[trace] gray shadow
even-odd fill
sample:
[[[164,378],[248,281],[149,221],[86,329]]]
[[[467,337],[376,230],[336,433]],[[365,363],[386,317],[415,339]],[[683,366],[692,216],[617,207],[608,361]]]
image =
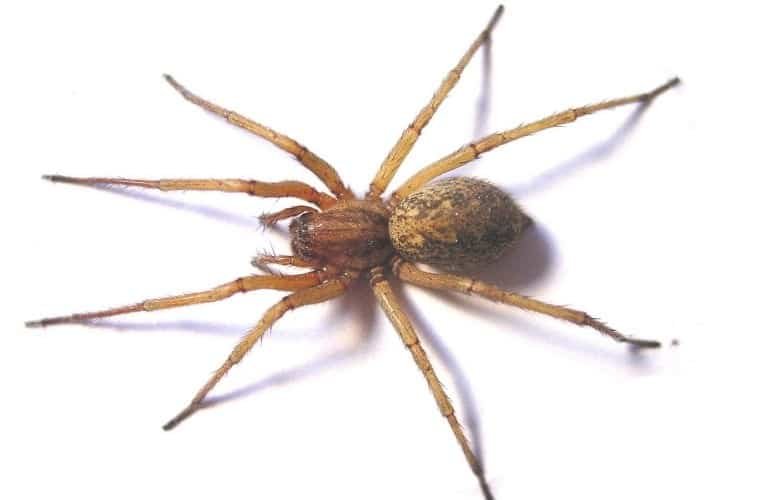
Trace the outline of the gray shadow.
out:
[[[353,345],[337,349],[328,354],[307,363],[287,369],[221,395],[214,395],[207,398],[201,409],[207,409],[231,401],[252,395],[262,390],[289,383],[293,383],[309,377],[336,366],[342,362],[361,357],[371,349],[375,307],[375,303],[367,283],[362,280],[357,280],[337,303],[336,314],[343,314],[351,310],[355,315],[354,331],[360,332]]]
[[[257,216],[245,216],[219,209],[207,206],[175,200],[167,197],[154,195],[143,191],[135,191],[128,188],[120,188],[112,186],[98,185],[83,185],[77,187],[82,187],[104,191],[130,198],[174,209],[189,212],[210,219],[232,225],[249,229],[263,229],[263,225]]]
[[[253,319],[250,323],[237,324],[212,321],[186,320],[156,321],[137,321],[109,319],[101,319],[80,322],[76,324],[89,328],[110,330],[120,332],[160,332],[164,331],[187,332],[197,334],[241,336],[256,324],[257,319]],[[332,306],[326,313],[330,319],[323,322],[326,328],[312,336],[324,339],[328,337],[328,329],[332,330],[338,321],[350,310],[359,312],[357,323],[361,330],[367,335],[369,334],[374,310],[372,301],[363,300],[366,294],[358,289],[362,282],[354,282],[347,294],[335,302],[331,302]]]
[[[240,336],[253,325],[227,323],[189,320],[147,322],[104,320],[96,320],[79,323],[80,325],[91,328],[103,329],[121,332],[129,331],[138,332],[180,331],[198,334],[223,335],[236,335]]]
[[[545,189],[558,180],[570,176],[587,167],[592,167],[598,163],[607,159],[626,141],[634,130],[651,103],[644,103],[637,107],[614,133],[606,139],[568,160],[536,176],[527,182],[506,187],[518,197],[522,197]]]
[[[468,314],[475,314],[492,323],[508,325],[512,334],[525,337],[537,342],[542,342],[565,354],[578,356],[628,369],[634,374],[643,374],[652,372],[653,364],[648,361],[654,350],[646,350],[618,343],[593,330],[570,324],[567,332],[550,329],[545,326],[527,320],[526,317],[540,316],[535,313],[518,309],[507,305],[495,303],[478,298],[471,298],[446,291],[423,289],[439,300],[454,308],[466,310]],[[494,325],[489,327],[490,334],[499,334],[499,329]],[[585,335],[590,338],[603,341],[595,344],[581,337]]]
[[[468,275],[489,282],[506,289],[519,290],[531,287],[548,275],[557,255],[552,239],[544,227],[534,221],[534,225],[527,230],[518,244],[506,251],[498,261],[483,269],[467,271]],[[544,189],[563,177],[576,174],[581,169],[608,158],[619,146],[625,142],[650,104],[643,104],[637,108],[609,138],[554,168],[521,185],[514,186],[509,189],[520,197]]]
[[[476,102],[475,109],[474,137],[479,138],[488,134],[488,124],[491,105],[492,89],[491,85],[492,79],[492,37],[490,35],[482,47],[482,71],[481,90]]]
[[[540,281],[549,274],[556,257],[555,249],[550,236],[542,226],[534,223],[524,233],[520,241],[504,253],[498,261],[486,267],[467,273],[473,277],[493,284],[506,289],[517,290],[528,288]]]
[[[373,324],[376,305],[366,281],[359,280],[352,283],[347,293],[336,302],[330,313],[331,318],[338,318],[350,311],[354,313],[354,330],[360,333],[352,346],[338,348],[326,355],[302,365],[290,368],[224,394],[209,396],[200,409],[205,409],[254,394],[265,389],[301,380],[338,365],[341,362],[361,357],[371,349],[373,334]],[[253,324],[241,325],[197,321],[141,322],[109,321],[102,320],[81,323],[82,327],[103,328],[119,331],[146,331],[153,332],[165,330],[179,330],[205,334],[228,335],[242,336]],[[317,335],[325,339],[329,330],[333,330],[336,321],[324,322],[324,329]]]
[[[222,404],[250,396],[260,391],[299,381],[336,366],[340,363],[361,356],[363,352],[363,343],[355,346],[335,351],[307,363],[290,368],[271,375],[257,381],[223,394],[208,397],[200,408],[201,410],[209,409]]]
[[[469,438],[478,461],[483,469],[484,455],[484,450],[479,417],[473,391],[465,373],[451,352],[425,319],[409,298],[403,291],[402,281],[392,279],[392,285],[401,300],[404,309],[419,333],[421,338],[446,368],[458,394],[458,400],[461,406],[465,426],[469,432]]]

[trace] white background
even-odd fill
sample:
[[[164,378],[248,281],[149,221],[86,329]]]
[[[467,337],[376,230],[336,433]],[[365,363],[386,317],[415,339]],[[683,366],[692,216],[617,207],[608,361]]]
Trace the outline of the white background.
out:
[[[113,193],[42,182],[41,173],[159,178],[232,177],[317,182],[287,155],[183,101],[159,76],[168,71],[197,93],[293,136],[335,165],[357,193],[362,193],[386,152],[492,14],[494,2],[392,2],[292,2],[196,3],[19,2],[1,8],[0,151],[4,236],[0,365],[4,408],[0,415],[0,497],[11,499],[51,498],[480,499],[478,488],[410,357],[363,285],[335,304],[309,307],[286,316],[214,392],[227,400],[166,433],[159,426],[185,404],[243,333],[280,294],[264,290],[210,305],[116,318],[100,328],[69,326],[32,331],[23,329],[23,320],[136,302],[144,298],[203,289],[253,271],[248,260],[259,251],[286,251],[286,238],[261,231],[255,217],[289,203],[210,193]],[[484,86],[480,53],[417,144],[394,183],[475,137],[573,106],[647,90],[678,74],[685,85],[663,96],[635,123],[631,107],[600,114],[490,152],[462,172],[488,178],[516,196],[538,224],[519,250],[482,275],[502,285],[560,304],[583,308],[626,333],[663,340],[665,349],[638,355],[588,330],[474,300],[398,286],[424,335],[438,340],[430,349],[440,374],[481,449],[497,499],[764,498],[766,349],[765,294],[765,29],[755,2],[511,2],[494,35],[487,119],[476,110]]]

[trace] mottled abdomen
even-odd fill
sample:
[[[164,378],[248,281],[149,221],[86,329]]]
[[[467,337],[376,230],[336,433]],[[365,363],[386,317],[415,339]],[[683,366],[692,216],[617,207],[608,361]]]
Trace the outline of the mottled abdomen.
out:
[[[426,263],[450,270],[476,268],[496,260],[506,248],[517,241],[531,221],[506,193],[488,182],[466,177],[455,177],[430,184],[406,197],[394,210],[389,222],[389,233],[395,250],[408,260]]]

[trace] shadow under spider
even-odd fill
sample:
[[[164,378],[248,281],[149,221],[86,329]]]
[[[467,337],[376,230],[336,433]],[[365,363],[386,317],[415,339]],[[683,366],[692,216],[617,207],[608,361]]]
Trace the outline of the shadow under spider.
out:
[[[475,278],[491,283],[500,287],[518,292],[538,282],[546,277],[556,258],[555,248],[552,243],[552,239],[544,227],[535,221],[523,234],[520,240],[514,247],[510,248],[494,263],[486,268],[464,273]]]
[[[461,309],[467,313],[476,315],[497,325],[503,324],[510,334],[517,335],[543,342],[559,350],[573,354],[587,356],[603,363],[610,363],[621,368],[629,368],[633,374],[645,374],[652,368],[646,351],[632,346],[618,346],[607,338],[601,343],[593,343],[578,336],[578,330],[574,333],[572,327],[562,332],[544,325],[540,326],[529,320],[527,316],[520,311],[512,311],[506,306],[481,300],[474,300],[463,295],[459,296],[449,291],[441,291],[420,289],[456,309]],[[489,333],[500,330],[499,326],[488,326]],[[418,313],[408,310],[416,317]]]
[[[262,229],[263,225],[257,216],[246,216],[209,206],[171,199],[166,192],[161,195],[156,195],[142,191],[135,191],[128,188],[119,188],[112,186],[90,185],[82,185],[85,187],[102,191],[106,191],[114,194],[158,205],[188,212],[231,225],[252,229]]]
[[[338,349],[307,363],[284,370],[252,383],[223,394],[208,397],[200,409],[207,409],[234,400],[249,396],[262,390],[283,384],[295,382],[308,377],[335,366],[341,362],[350,360],[360,356],[367,352],[371,345],[375,307],[375,302],[366,283],[358,280],[352,286],[348,292],[335,302],[337,312],[343,313],[352,311],[356,317],[354,329],[356,336],[353,345]]]
[[[636,128],[641,118],[649,107],[650,103],[646,103],[638,106],[609,137],[566,161],[536,176],[532,179],[521,184],[507,187],[508,191],[514,193],[515,197],[522,197],[544,189],[554,181],[574,174],[583,168],[590,167],[610,157],[629,137]]]
[[[457,392],[457,399],[461,406],[464,426],[469,432],[469,438],[474,452],[482,468],[484,464],[484,451],[480,425],[480,421],[474,396],[469,380],[454,356],[440,337],[434,333],[433,327],[426,321],[418,308],[413,306],[413,302],[404,291],[403,281],[393,280],[392,285],[401,301],[403,307],[413,322],[423,341],[431,350],[445,368]]]
[[[469,274],[504,288],[518,291],[540,280],[545,276],[556,256],[555,250],[545,229],[536,222],[535,214],[531,214],[534,223],[524,234],[518,245],[506,251],[499,261],[493,265]],[[523,184],[507,189],[514,194],[516,199],[543,189],[553,182],[569,175],[573,175],[579,171],[609,157],[626,141],[637,126],[650,104],[644,104],[636,108],[608,138],[566,161]]]
[[[330,313],[331,317],[343,316],[346,312],[351,311],[356,319],[353,329],[357,335],[353,345],[338,349],[309,362],[277,372],[262,379],[220,395],[212,395],[206,399],[201,408],[205,409],[234,400],[251,395],[262,390],[304,379],[337,365],[341,362],[353,359],[364,354],[370,347],[372,338],[375,303],[366,282],[356,281],[344,296],[332,303],[334,307]],[[253,325],[239,325],[214,322],[183,321],[157,322],[94,321],[81,323],[82,327],[103,328],[119,331],[147,331],[178,330],[206,334],[241,335]],[[333,329],[333,324],[325,324],[323,334],[329,329]]]
[[[176,331],[181,331],[199,334],[224,335],[241,335],[253,325],[242,324],[242,325],[229,323],[192,320],[159,321],[153,322],[124,321],[120,320],[97,320],[80,323],[80,325],[91,328],[104,329],[120,332],[127,331],[139,332]]]
[[[482,69],[481,90],[476,102],[475,111],[474,138],[479,138],[488,135],[488,119],[490,110],[492,91],[491,87],[492,59],[492,43],[493,39],[490,35],[482,47]]]

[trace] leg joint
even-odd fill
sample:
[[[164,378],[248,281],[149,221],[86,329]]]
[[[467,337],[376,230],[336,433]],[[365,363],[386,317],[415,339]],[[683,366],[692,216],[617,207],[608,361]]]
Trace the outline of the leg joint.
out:
[[[417,137],[421,135],[422,127],[417,126],[414,122],[412,122],[408,125],[408,129],[413,131]]]
[[[297,306],[294,299],[293,300],[294,295],[287,295],[280,300],[280,305],[281,303],[286,312],[294,310]]]
[[[369,283],[371,287],[375,287],[379,283],[385,280],[382,267],[376,267],[371,269],[369,273]]]
[[[400,257],[396,255],[391,260],[391,267],[393,274],[398,275],[399,275],[401,265],[403,264],[403,259]]]

